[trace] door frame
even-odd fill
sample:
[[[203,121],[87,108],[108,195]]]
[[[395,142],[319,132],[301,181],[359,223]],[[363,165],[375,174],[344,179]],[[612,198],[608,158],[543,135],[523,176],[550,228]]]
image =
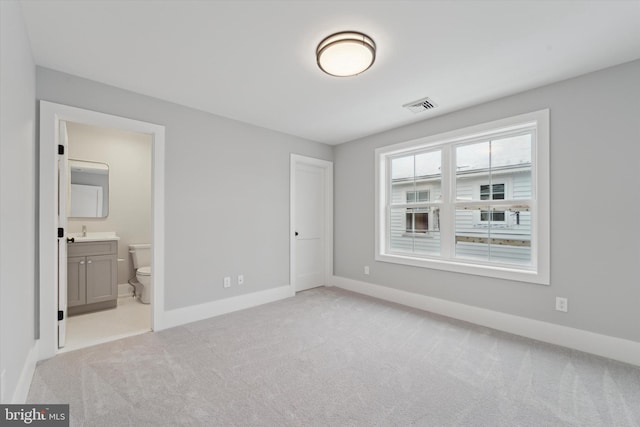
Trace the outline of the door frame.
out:
[[[295,212],[296,200],[296,166],[303,164],[318,167],[324,169],[325,209],[324,215],[325,229],[325,249],[324,286],[329,286],[329,280],[333,274],[333,162],[292,153],[290,156],[290,285],[294,295],[296,291],[295,275],[296,257],[295,249],[296,247],[295,232],[296,216]]]
[[[57,312],[58,308],[57,285],[58,266],[57,255],[57,222],[56,202],[58,189],[57,166],[60,121],[70,121],[97,126],[148,134],[152,135],[152,228],[151,239],[152,246],[153,284],[151,292],[152,308],[151,329],[160,330],[164,305],[164,170],[165,156],[165,127],[160,125],[45,101],[39,101],[40,109],[39,182],[39,217],[38,221],[39,263],[39,328],[40,336],[38,356],[39,360],[47,359],[56,355],[58,351]]]
[[[68,313],[68,297],[67,293],[68,289],[68,267],[67,262],[68,256],[66,235],[62,236],[58,235],[58,245],[57,284],[56,289],[58,293],[57,303],[58,305],[58,315],[57,342],[58,348],[66,346],[66,329]],[[69,150],[68,137],[68,130],[65,121],[59,124],[59,143],[63,148],[63,154],[58,156],[58,161],[56,169],[58,178],[57,205],[57,226],[65,231],[68,227],[67,206],[67,198],[69,195],[66,190],[70,180],[70,173],[60,173],[60,169],[65,171],[69,169],[68,148]],[[59,190],[64,187],[64,191]],[[65,284],[63,287],[61,283]]]

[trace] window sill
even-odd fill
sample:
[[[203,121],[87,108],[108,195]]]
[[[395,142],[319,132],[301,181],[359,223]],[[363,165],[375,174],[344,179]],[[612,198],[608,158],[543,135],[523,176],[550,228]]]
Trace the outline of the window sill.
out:
[[[376,254],[376,261],[392,263],[424,268],[448,271],[458,273],[502,279],[523,282],[545,285],[550,285],[549,273],[537,271],[532,267],[524,266],[518,269],[518,266],[496,265],[490,265],[482,264],[483,260],[476,263],[472,260],[447,260],[416,256],[411,256],[407,254]]]

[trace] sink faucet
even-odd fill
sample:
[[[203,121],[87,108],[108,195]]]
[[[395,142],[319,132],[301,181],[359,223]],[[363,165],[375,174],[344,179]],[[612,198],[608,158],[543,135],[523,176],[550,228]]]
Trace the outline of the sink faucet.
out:
[[[86,237],[87,233],[87,229],[86,225],[83,225],[82,228],[82,236],[85,237]]]

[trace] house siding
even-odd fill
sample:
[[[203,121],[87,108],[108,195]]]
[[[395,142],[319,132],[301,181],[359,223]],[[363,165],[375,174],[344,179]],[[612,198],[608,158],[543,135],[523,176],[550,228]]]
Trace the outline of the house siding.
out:
[[[480,221],[480,211],[458,210],[455,216],[455,224],[456,236],[527,241],[531,241],[531,212],[520,212],[518,225],[514,213],[506,212],[506,224],[498,223],[490,227],[488,223]],[[441,235],[434,223],[433,215],[429,215],[429,231],[423,234],[417,233],[408,233],[406,229],[406,208],[392,208],[390,218],[390,248],[392,252],[440,256]],[[519,246],[504,244],[492,244],[458,241],[455,245],[455,256],[466,259],[489,260],[500,263],[526,265],[531,262],[531,246]],[[506,183],[507,199],[529,199],[531,195],[531,175],[527,170],[497,175],[493,182]],[[437,201],[441,188],[437,185],[417,181],[399,184],[393,183],[392,204],[406,203],[406,192],[430,190],[430,201]],[[462,200],[477,200],[480,186],[487,183],[487,177],[463,177],[457,180],[456,191],[457,197]]]

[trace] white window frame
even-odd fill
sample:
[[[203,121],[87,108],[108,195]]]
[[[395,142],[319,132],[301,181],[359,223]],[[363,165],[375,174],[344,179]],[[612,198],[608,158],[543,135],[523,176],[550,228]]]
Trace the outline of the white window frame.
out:
[[[549,167],[549,110],[546,109],[431,136],[375,149],[375,206],[376,238],[375,259],[379,261],[526,282],[550,285],[550,190]],[[510,265],[481,261],[455,258],[455,207],[462,204],[455,199],[456,170],[451,165],[455,160],[455,145],[490,136],[494,138],[502,134],[510,134],[523,130],[532,130],[532,198],[525,201],[532,213],[531,232],[531,264],[526,266]],[[437,202],[440,208],[441,256],[394,252],[390,250],[390,232],[389,228],[391,190],[388,176],[391,157],[430,149],[442,149],[442,201]],[[500,200],[493,201],[485,200],[490,205],[500,205]]]

